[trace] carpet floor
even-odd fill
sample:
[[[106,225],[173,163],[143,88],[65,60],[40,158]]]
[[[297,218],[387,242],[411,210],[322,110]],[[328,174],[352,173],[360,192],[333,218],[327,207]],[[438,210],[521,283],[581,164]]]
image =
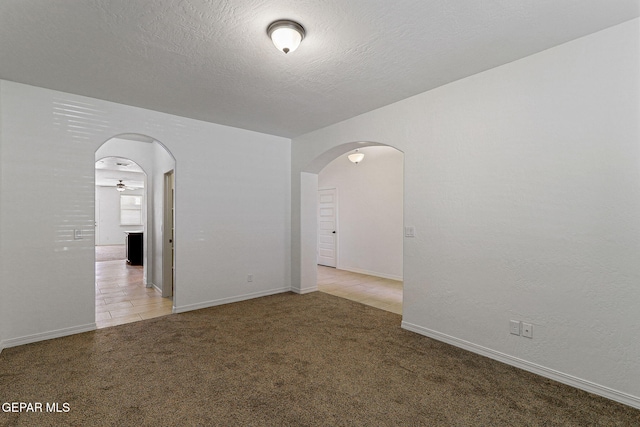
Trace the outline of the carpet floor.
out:
[[[20,426],[408,426],[640,426],[640,411],[402,329],[399,315],[316,291],[306,295],[287,293],[123,325],[3,350],[0,356],[0,395],[3,402],[58,403],[59,412],[0,412],[0,425]]]
[[[108,246],[95,246],[95,261],[98,262],[120,260],[126,260],[126,245],[110,245]]]

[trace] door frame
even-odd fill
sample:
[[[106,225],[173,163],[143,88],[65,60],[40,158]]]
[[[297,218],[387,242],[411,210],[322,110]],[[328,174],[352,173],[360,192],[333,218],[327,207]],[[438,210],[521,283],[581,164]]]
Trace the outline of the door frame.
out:
[[[317,209],[318,173],[333,160],[355,149],[371,146],[388,146],[404,152],[393,145],[370,141],[359,140],[336,145],[321,152],[309,160],[305,161],[303,156],[295,161],[307,164],[295,169],[292,176],[294,180],[292,193],[293,205],[299,208],[292,222],[292,250],[291,254],[292,260],[291,274],[292,284],[291,288],[294,293],[302,294],[317,291]],[[403,206],[406,205],[405,189],[403,184]],[[405,263],[403,254],[403,270]]]
[[[162,277],[162,297],[173,297],[175,292],[175,196],[175,174],[173,169],[163,174],[163,238]]]
[[[96,149],[94,157],[94,162],[104,157],[124,157],[138,164],[145,173],[145,192],[144,215],[146,219],[144,230],[145,235],[144,244],[144,283],[146,287],[153,287],[162,294],[162,284],[158,283],[162,278],[164,253],[160,256],[159,251],[164,252],[163,214],[160,210],[164,210],[161,182],[164,171],[168,170],[174,172],[174,189],[175,183],[176,159],[169,149],[157,139],[143,134],[129,133],[123,133],[112,136]],[[177,286],[174,278],[173,312],[175,312],[175,295]],[[174,252],[172,259],[175,268],[177,258]],[[174,220],[176,215],[174,198]]]

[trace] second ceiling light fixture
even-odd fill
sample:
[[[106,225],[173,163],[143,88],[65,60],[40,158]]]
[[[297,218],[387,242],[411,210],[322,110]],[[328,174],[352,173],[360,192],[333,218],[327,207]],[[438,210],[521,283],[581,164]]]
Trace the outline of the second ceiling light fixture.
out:
[[[364,154],[358,151],[360,150],[356,149],[354,153],[350,154],[347,156],[349,160],[353,163],[357,164],[363,160],[364,156]]]

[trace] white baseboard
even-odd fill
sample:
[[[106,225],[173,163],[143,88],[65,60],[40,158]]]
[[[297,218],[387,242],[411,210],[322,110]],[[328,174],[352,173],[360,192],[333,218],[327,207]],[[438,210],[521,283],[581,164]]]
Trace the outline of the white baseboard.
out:
[[[163,293],[163,289],[152,283],[151,285],[150,283],[150,287],[152,287],[159,292],[162,298],[171,298],[173,302],[173,295],[165,297]]]
[[[236,296],[194,304],[182,306],[174,306],[172,310],[173,313],[181,313],[220,305],[252,299],[272,295],[291,291],[290,287],[280,288]]]
[[[347,267],[340,265],[336,267],[337,269],[362,274],[384,278],[392,280],[403,281],[403,276],[397,276],[363,269]]]
[[[96,330],[96,323],[91,323],[89,324],[83,325],[51,331],[5,340],[0,345],[0,349],[8,348],[32,343],[61,337]]]
[[[293,287],[292,286],[291,291],[296,293],[299,294],[305,294],[318,291],[318,286],[316,285],[314,286],[307,287],[305,288],[301,288]]]
[[[559,382],[627,405],[635,408],[640,409],[640,397],[625,393],[567,374],[500,352],[423,327],[403,321],[401,325],[403,329],[417,333],[490,358],[501,362],[536,374]]]

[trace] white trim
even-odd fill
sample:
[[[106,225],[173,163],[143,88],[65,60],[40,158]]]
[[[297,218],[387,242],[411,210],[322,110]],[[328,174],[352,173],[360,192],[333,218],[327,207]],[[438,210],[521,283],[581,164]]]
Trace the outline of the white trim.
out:
[[[423,327],[403,321],[401,325],[402,328],[452,345],[490,358],[501,362],[536,374],[582,390],[616,401],[635,408],[640,409],[640,397],[619,391],[543,366],[500,352]]]
[[[309,293],[318,291],[318,286],[317,285],[313,286],[304,288],[298,288],[292,287],[291,290],[293,292],[301,295]],[[330,268],[332,267],[327,267]]]
[[[175,280],[176,254],[175,239],[176,227],[175,214],[176,210],[175,199],[175,160],[174,160],[172,169],[163,173],[162,206],[163,211],[162,213],[163,223],[161,231],[161,242],[162,254],[161,269],[162,275],[160,292],[162,297],[174,297],[176,281]]]
[[[10,339],[2,341],[0,347],[3,349],[32,343],[56,338],[92,331],[97,329],[95,321],[94,323],[72,327],[56,330]]]
[[[373,271],[362,269],[347,267],[340,265],[335,269],[342,270],[362,274],[393,280],[399,281],[403,281],[403,276],[397,276]]]
[[[173,313],[181,313],[201,309],[207,308],[220,305],[252,299],[276,294],[288,292],[292,289],[288,288],[280,288],[236,296],[194,304],[183,306],[174,306],[172,310]]]

